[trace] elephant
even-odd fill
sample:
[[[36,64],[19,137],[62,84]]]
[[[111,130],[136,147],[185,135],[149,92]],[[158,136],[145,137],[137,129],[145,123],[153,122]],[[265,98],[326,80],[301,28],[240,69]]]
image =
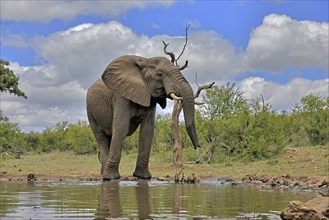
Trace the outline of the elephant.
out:
[[[120,179],[119,166],[123,146],[125,138],[133,134],[140,125],[140,130],[138,152],[135,170],[133,176],[143,179],[149,179],[152,177],[148,167],[151,147],[154,132],[156,105],[159,104],[162,108],[166,108],[166,99],[176,99],[182,101],[186,129],[191,140],[195,148],[200,147],[196,133],[194,113],[194,95],[191,87],[178,68],[170,61],[164,57],[156,57],[148,58],[132,55],[124,55],[112,61],[105,69],[100,79],[96,80],[89,88],[87,92],[86,102],[87,114],[89,123],[97,142],[99,149],[98,157],[101,164],[101,174],[103,180]]]

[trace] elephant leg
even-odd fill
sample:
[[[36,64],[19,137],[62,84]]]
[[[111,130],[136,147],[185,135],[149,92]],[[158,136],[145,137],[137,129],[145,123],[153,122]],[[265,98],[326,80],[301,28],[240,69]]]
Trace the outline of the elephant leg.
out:
[[[98,147],[99,145],[99,150],[98,157],[101,164],[101,175],[103,175],[109,153],[109,148],[111,141],[111,137],[106,136],[103,132],[103,134],[101,139],[97,139]]]
[[[143,179],[149,179],[151,178],[151,174],[148,167],[150,154],[151,147],[153,138],[154,130],[155,107],[154,105],[148,114],[146,119],[141,123],[139,141],[138,157],[137,158],[135,172],[134,170],[133,176]]]
[[[108,157],[106,163],[105,169],[103,175],[103,180],[118,179],[120,179],[119,168],[119,164],[121,159],[121,155],[122,149],[124,145],[124,141],[128,133],[129,127],[130,117],[128,116],[127,118],[127,112],[125,112],[129,110],[129,102],[127,103],[118,104],[121,108],[114,109],[113,113],[112,134]],[[125,111],[121,109],[123,109],[128,109]]]
[[[109,148],[111,140],[111,137],[107,136],[97,125],[92,115],[88,114],[88,118],[90,126],[93,132],[97,142],[99,149],[98,158],[101,164],[101,175],[103,174],[106,163],[109,153]]]

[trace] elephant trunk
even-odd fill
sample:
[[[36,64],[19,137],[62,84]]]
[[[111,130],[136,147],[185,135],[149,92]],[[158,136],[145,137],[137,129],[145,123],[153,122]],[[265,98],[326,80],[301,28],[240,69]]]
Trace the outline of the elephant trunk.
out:
[[[195,149],[196,149],[200,146],[198,142],[195,125],[195,121],[194,96],[193,91],[190,85],[186,82],[181,84],[180,87],[181,88],[180,93],[183,98],[182,103],[183,110],[184,114],[184,118],[186,126],[186,129]]]
[[[195,118],[194,113],[195,115],[194,102],[194,94],[192,89],[190,85],[178,69],[174,69],[170,71],[169,77],[164,78],[164,85],[168,96],[172,93],[173,93],[177,96],[183,97],[182,98],[182,106],[184,114],[186,129],[195,149],[199,147],[200,147],[197,136],[195,126]],[[181,99],[178,97],[176,97],[176,99]]]

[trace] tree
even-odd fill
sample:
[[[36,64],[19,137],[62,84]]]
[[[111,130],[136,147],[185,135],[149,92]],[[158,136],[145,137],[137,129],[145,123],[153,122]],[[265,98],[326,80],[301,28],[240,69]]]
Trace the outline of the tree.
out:
[[[0,59],[0,92],[8,92],[11,94],[13,94],[22,97],[27,98],[27,97],[23,91],[19,89],[18,85],[19,77],[15,75],[15,73],[10,69],[5,66],[9,66],[9,62],[4,60]]]
[[[253,160],[268,158],[279,153],[282,149],[284,138],[283,132],[284,124],[280,121],[278,116],[275,111],[271,109],[271,106],[266,104],[259,99],[246,100],[243,96],[243,92],[238,89],[235,84],[229,83],[220,87],[215,86],[212,90],[207,90],[206,94],[203,98],[204,105],[201,112],[206,125],[202,127],[206,144],[210,147],[207,161],[210,162],[211,157],[218,161],[221,159],[230,158]]]
[[[68,125],[69,125],[67,121],[63,121],[56,124],[56,125],[51,128],[47,128],[43,130],[40,140],[40,147],[37,151],[46,152],[50,152],[55,150],[60,151],[66,151],[71,150],[71,146],[69,142],[67,141],[66,134],[68,130]]]
[[[18,125],[19,124],[9,122],[8,120],[3,120],[0,124],[0,158],[4,158],[7,156],[9,157],[20,158],[20,156],[28,151],[23,135]]]
[[[0,110],[0,155],[1,157],[6,154],[8,155],[12,155],[17,158],[26,151],[25,146],[24,140],[18,124],[9,122],[9,118],[3,115],[1,108]],[[19,79],[14,73],[11,69],[10,69],[5,66],[9,66],[9,62],[4,60],[0,59],[0,92],[8,92],[15,95],[27,98],[24,92],[19,89],[18,84]],[[1,102],[0,106],[1,107]]]
[[[182,136],[179,127],[179,116],[182,110],[182,104],[181,100],[174,100],[174,106],[172,114],[172,118],[171,127],[173,135],[174,142],[173,151],[173,164],[178,167],[182,167],[182,146],[183,148]],[[171,62],[175,64],[179,69],[180,70],[184,70],[188,65],[188,60],[186,60],[183,66],[178,65],[178,61],[184,53],[188,40],[188,33],[189,25],[187,25],[185,29],[185,42],[183,48],[181,52],[177,58],[173,52],[169,52],[168,53],[167,48],[169,44],[163,41],[164,47],[164,53],[170,56],[171,58]],[[213,86],[214,82],[213,83],[200,87],[198,84],[198,90],[195,95],[195,98],[197,98],[202,90],[205,89],[211,88]]]
[[[323,145],[329,142],[329,128],[328,124],[329,120],[329,110],[328,112],[329,104],[329,97],[325,98],[315,94],[310,94],[302,97],[300,105],[295,106],[293,112],[299,116],[300,123],[299,128],[303,128],[306,132],[311,144],[316,145]]]
[[[243,92],[238,90],[238,89],[234,83],[228,83],[225,85],[220,87],[216,86],[211,90],[207,91],[206,95],[203,98],[205,103],[203,112],[210,120],[216,118],[232,117],[241,112],[247,104],[245,99],[243,97]]]
[[[97,144],[90,127],[87,123],[86,121],[79,121],[75,124],[71,124],[67,126],[67,131],[65,134],[66,143],[68,143],[70,149],[72,149],[75,154],[83,155],[84,154],[96,153],[97,151]]]

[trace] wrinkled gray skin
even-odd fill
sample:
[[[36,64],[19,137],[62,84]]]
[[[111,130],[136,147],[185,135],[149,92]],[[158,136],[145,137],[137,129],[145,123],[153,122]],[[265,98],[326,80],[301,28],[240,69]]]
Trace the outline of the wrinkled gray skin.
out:
[[[87,93],[87,109],[88,119],[92,130],[96,138],[99,148],[99,159],[102,166],[101,171],[103,180],[119,179],[120,175],[118,170],[125,138],[134,133],[140,124],[140,130],[138,156],[135,170],[133,174],[137,178],[148,179],[152,177],[148,167],[151,146],[153,137],[156,105],[158,103],[162,108],[166,108],[166,99],[171,92],[183,98],[182,102],[186,127],[189,135],[195,148],[199,147],[194,122],[194,96],[191,87],[176,66],[167,59],[163,57],[145,58],[137,56],[130,56],[126,55],[118,58],[109,64],[106,68],[101,78],[91,85]]]

